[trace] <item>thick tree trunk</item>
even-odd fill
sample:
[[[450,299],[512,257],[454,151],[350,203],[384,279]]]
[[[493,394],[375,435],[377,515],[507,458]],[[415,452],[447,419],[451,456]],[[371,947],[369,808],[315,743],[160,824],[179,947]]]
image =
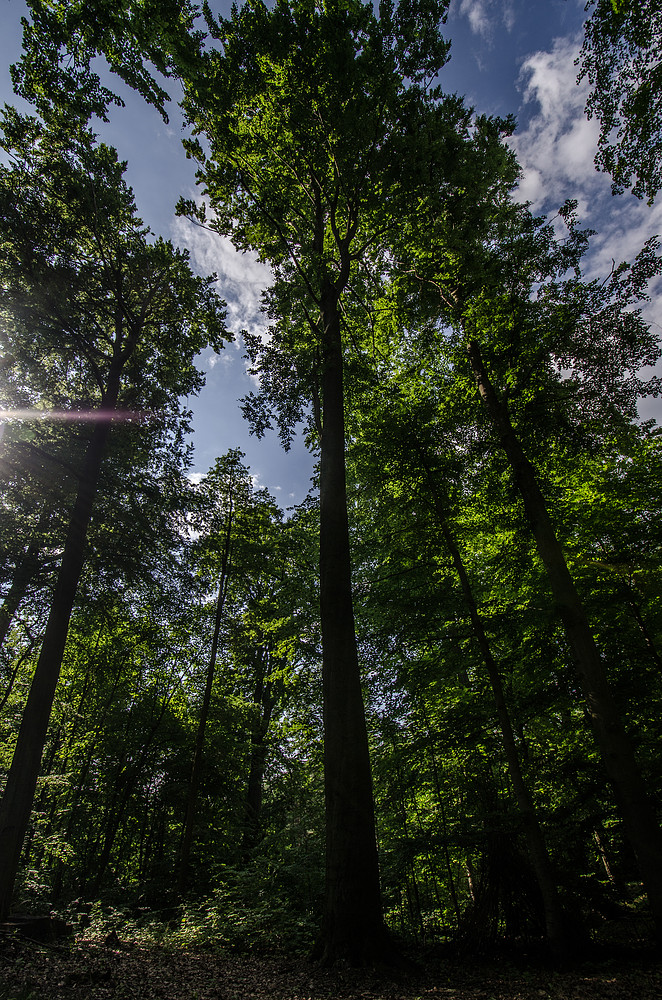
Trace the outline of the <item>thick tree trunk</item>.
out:
[[[231,495],[222,559],[220,579],[214,619],[214,628],[202,705],[197,729],[195,746],[187,799],[187,807],[181,842],[177,888],[178,895],[182,896],[186,889],[189,863],[195,825],[195,818],[202,767],[206,728],[209,712],[215,672],[221,623],[227,587],[233,518],[233,500]]]
[[[326,831],[326,888],[321,958],[326,964],[342,959],[358,965],[386,954],[386,933],[382,917],[372,784],[366,726],[357,651],[351,587],[351,570],[346,491],[343,370],[338,294],[327,281],[322,294],[323,337],[322,350],[322,396],[323,418],[320,470],[320,600],[323,658],[323,694]]]
[[[28,826],[55,692],[60,673],[74,601],[84,562],[86,536],[98,487],[99,477],[110,428],[109,420],[105,419],[95,424],[86,452],[40,655],[21,722],[17,743],[0,808],[0,919],[8,916],[23,842]],[[103,409],[115,409],[119,390],[119,371],[111,371]]]
[[[568,569],[533,468],[525,455],[511,423],[506,405],[500,401],[491,383],[477,342],[468,343],[467,352],[480,396],[511,466],[514,480],[522,498],[527,519],[534,535],[540,557],[545,567],[556,606],[563,625],[590,713],[594,736],[623,817],[626,833],[636,856],[658,935],[662,940],[662,834],[609,687],[604,666],[593,637],[583,605]]]
[[[543,832],[537,817],[532,796],[523,774],[499,671],[491,651],[465,567],[453,536],[440,509],[439,514],[442,533],[460,581],[464,598],[492,689],[497,717],[501,732],[505,756],[527,843],[528,851],[542,897],[547,937],[550,949],[556,958],[562,961],[571,957],[572,943],[569,939],[556,883]]]

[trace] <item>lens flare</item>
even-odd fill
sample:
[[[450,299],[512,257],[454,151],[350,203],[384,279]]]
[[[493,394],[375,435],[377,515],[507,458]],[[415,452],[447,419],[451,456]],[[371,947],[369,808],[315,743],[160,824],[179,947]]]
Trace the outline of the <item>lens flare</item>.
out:
[[[142,422],[154,419],[157,415],[149,411],[138,411],[105,409],[74,410],[18,409],[0,409],[0,421],[11,421],[15,420],[24,421],[91,422],[95,423],[104,422]]]

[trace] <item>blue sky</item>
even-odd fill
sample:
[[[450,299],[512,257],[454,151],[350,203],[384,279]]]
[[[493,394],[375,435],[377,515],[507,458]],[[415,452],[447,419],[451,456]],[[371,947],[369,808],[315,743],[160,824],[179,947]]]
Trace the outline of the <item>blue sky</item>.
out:
[[[577,86],[575,60],[581,41],[585,0],[452,0],[446,31],[452,42],[451,60],[441,76],[445,91],[461,93],[478,112],[501,115],[515,114],[519,124],[513,143],[523,169],[519,197],[531,201],[534,212],[552,214],[568,198],[577,198],[582,224],[596,230],[589,265],[592,276],[608,274],[613,260],[631,259],[649,236],[662,232],[662,197],[652,208],[628,195],[612,198],[609,179],[592,167],[598,127],[584,118],[585,89]],[[193,168],[182,152],[176,105],[168,126],[132,92],[123,91],[127,107],[113,110],[111,122],[101,133],[129,163],[128,178],[133,187],[141,216],[153,231],[189,248],[193,263],[203,273],[218,272],[221,292],[228,303],[229,327],[236,329],[265,324],[259,310],[261,288],[270,280],[268,270],[248,255],[237,255],[229,243],[174,217],[174,206],[179,196],[194,194]],[[208,381],[199,399],[189,401],[194,412],[195,470],[203,473],[227,448],[241,446],[258,484],[267,486],[283,507],[302,500],[308,491],[313,462],[298,438],[289,454],[284,454],[274,433],[260,441],[250,436],[236,400],[252,388],[243,366],[241,343],[229,344],[217,359],[208,352],[199,359]],[[0,0],[0,99],[14,104],[8,66],[20,55],[20,17],[26,13],[23,0]],[[646,316],[662,333],[660,314],[654,296]],[[642,416],[659,416],[660,401],[649,400],[641,406]],[[211,5],[222,12],[224,4],[216,3]]]

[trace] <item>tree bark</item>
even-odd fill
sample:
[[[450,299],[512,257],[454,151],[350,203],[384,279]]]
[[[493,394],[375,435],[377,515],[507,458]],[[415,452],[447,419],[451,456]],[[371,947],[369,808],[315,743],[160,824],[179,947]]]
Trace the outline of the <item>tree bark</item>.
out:
[[[443,839],[443,849],[445,865],[448,877],[448,885],[458,927],[460,926],[461,916],[452,868],[449,850],[449,837],[447,821],[434,745],[433,734],[430,721],[425,708],[424,703],[421,699],[419,705],[427,736],[431,762],[434,787],[440,814]]]
[[[8,634],[14,617],[31,581],[37,566],[34,556],[36,555],[36,544],[32,542],[26,553],[17,566],[11,584],[0,609],[0,648],[4,646]]]
[[[507,407],[498,397],[490,380],[477,342],[471,340],[466,349],[481,399],[510,464],[514,480],[522,498],[526,516],[534,536],[539,554],[546,571],[554,600],[566,634],[590,714],[593,733],[623,817],[626,833],[635,853],[654,921],[658,938],[662,939],[662,835],[631,745],[623,727],[583,605],[567,566],[532,465],[526,457],[511,422]]]
[[[338,292],[328,280],[322,287],[322,400],[323,416],[320,469],[320,601],[323,661],[323,696],[326,833],[326,884],[321,959],[326,965],[343,958],[355,966],[386,955],[386,932],[382,916],[371,770],[354,621],[346,489],[343,366]]]
[[[187,806],[180,851],[177,891],[180,896],[185,892],[187,883],[189,862],[195,824],[195,817],[203,760],[203,756],[206,728],[209,713],[217,656],[220,630],[227,588],[233,517],[233,499],[231,494],[222,558],[220,579],[214,619],[214,628],[202,705],[197,729],[195,746],[187,799]]]
[[[84,562],[86,537],[97,492],[100,473],[110,429],[108,418],[98,421],[94,426],[85,455],[41,650],[22,719],[17,742],[0,807],[0,920],[8,915],[20,859],[21,849],[28,826],[55,692],[60,673],[67,638],[69,623]],[[121,367],[111,367],[107,388],[102,405],[105,411],[115,409],[119,392]]]
[[[96,874],[88,881],[85,894],[91,898],[96,898],[108,867],[116,837],[127,807],[145,767],[149,750],[163,721],[175,689],[160,702],[159,716],[152,722],[135,760],[130,767],[125,766],[119,770],[110,804],[108,808],[102,846],[96,866]]]

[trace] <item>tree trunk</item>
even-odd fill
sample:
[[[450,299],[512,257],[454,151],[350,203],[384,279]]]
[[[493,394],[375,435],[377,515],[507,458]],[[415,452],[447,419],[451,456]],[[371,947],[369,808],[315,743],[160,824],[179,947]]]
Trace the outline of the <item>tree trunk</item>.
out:
[[[34,540],[16,567],[11,584],[0,609],[0,649],[4,645],[16,612],[26,592],[37,567],[36,557],[38,548]]]
[[[621,588],[628,606],[634,619],[637,624],[646,644],[651,657],[658,671],[662,674],[662,658],[649,631],[641,611],[641,604],[637,602],[635,593],[633,589],[625,580],[621,580]]]
[[[266,738],[276,700],[272,692],[272,684],[263,682],[263,677],[260,677],[255,694],[255,705],[262,710],[251,731],[251,747],[249,776],[247,785],[243,836],[242,841],[242,854],[244,862],[249,861],[252,850],[259,844],[261,833],[260,828],[262,807],[264,774],[267,750]],[[264,655],[269,665],[269,653],[265,649]]]
[[[392,741],[393,759],[396,763],[397,793],[397,810],[400,819],[403,843],[406,847],[407,860],[405,864],[404,878],[413,935],[416,940],[420,931],[421,941],[425,940],[425,928],[422,913],[419,888],[416,876],[414,859],[410,852],[409,826],[405,798],[405,783],[402,778],[401,768],[398,762],[398,752],[395,740]]]
[[[351,586],[351,569],[346,490],[343,370],[338,293],[328,280],[322,290],[323,339],[322,344],[322,398],[323,416],[320,469],[320,602],[323,658],[323,697],[326,830],[326,886],[322,940],[322,962],[329,964],[342,958],[356,965],[387,955],[386,932],[382,917],[371,770],[357,650]]]
[[[444,518],[442,508],[439,512],[441,530],[459,579],[474,631],[491,686],[507,764],[523,826],[530,858],[542,897],[547,937],[550,949],[556,958],[562,961],[570,957],[572,944],[568,936],[557,887],[543,832],[537,817],[532,796],[523,774],[499,671],[486,636],[463,561],[452,534]],[[440,504],[435,495],[438,508]]]
[[[126,809],[147,763],[148,752],[161,725],[175,689],[161,701],[158,717],[153,721],[136,758],[131,767],[123,767],[117,776],[110,805],[108,809],[102,847],[96,866],[96,875],[87,883],[86,894],[91,898],[96,898],[109,864],[116,836],[124,817]],[[88,868],[93,867],[89,863]]]
[[[598,827],[595,827],[593,833],[594,838],[597,848],[599,857],[608,878],[612,885],[616,887],[616,880],[614,876],[602,836]]]
[[[461,917],[449,850],[449,837],[445,806],[444,804],[434,745],[432,729],[423,701],[421,699],[420,708],[427,735],[431,762],[434,787],[441,820],[443,843],[444,860],[448,878],[448,885],[458,928],[460,925]]]
[[[114,676],[110,693],[104,704],[101,714],[97,717],[95,729],[88,732],[88,747],[82,767],[79,771],[75,780],[70,783],[69,801],[62,813],[67,812],[67,820],[63,836],[64,842],[69,844],[77,817],[77,811],[84,793],[84,789],[93,760],[98,748],[97,738],[101,731],[109,709],[112,705],[122,670],[121,663]],[[57,900],[61,895],[67,861],[61,860],[56,867],[53,879],[53,901]],[[87,871],[88,866],[80,848],[76,852],[76,859],[81,870]],[[80,717],[83,696],[82,694],[78,707],[75,728]]]
[[[658,937],[662,940],[662,835],[631,746],[622,724],[608,683],[605,669],[593,637],[583,605],[568,569],[533,468],[525,455],[512,425],[506,405],[499,400],[486,371],[478,343],[470,341],[467,351],[480,396],[510,464],[514,480],[522,498],[527,519],[534,535],[540,557],[545,567],[555,603],[565,631],[589,710],[594,736],[623,817],[627,835],[635,854],[654,920]]]
[[[8,916],[23,842],[28,826],[55,692],[60,673],[74,601],[84,562],[86,536],[98,487],[99,476],[111,425],[106,418],[95,423],[85,455],[60,567],[38,662],[23,715],[15,750],[0,808],[0,919]],[[103,404],[105,410],[115,408],[119,391],[119,371],[111,370],[108,387]]]
[[[194,830],[198,793],[202,768],[206,726],[208,718],[214,679],[220,630],[227,587],[233,516],[233,498],[230,494],[230,504],[222,560],[218,595],[216,605],[212,641],[207,671],[205,688],[196,737],[192,767],[187,799],[187,806],[180,850],[179,869],[177,885],[177,891],[180,896],[185,892],[187,883],[189,862]]]
[[[24,663],[30,656],[35,648],[38,644],[38,640],[30,640],[30,643],[26,650],[24,650],[16,662],[7,683],[7,685],[0,701],[0,713],[3,710],[12,693],[14,685],[17,679],[20,670]]]

